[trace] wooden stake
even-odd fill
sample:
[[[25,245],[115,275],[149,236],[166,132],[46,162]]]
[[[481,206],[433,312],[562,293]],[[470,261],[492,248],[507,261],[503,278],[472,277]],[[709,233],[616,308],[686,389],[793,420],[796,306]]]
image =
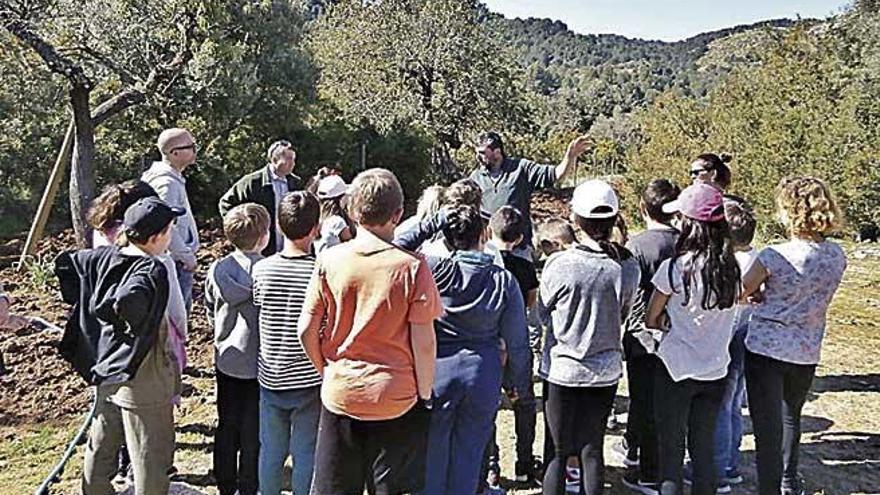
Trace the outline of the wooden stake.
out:
[[[71,156],[71,150],[74,138],[75,124],[72,118],[61,147],[42,197],[34,220],[32,224],[22,253],[18,265],[19,271],[25,268],[27,259],[35,254],[37,243],[41,238],[63,177]]]

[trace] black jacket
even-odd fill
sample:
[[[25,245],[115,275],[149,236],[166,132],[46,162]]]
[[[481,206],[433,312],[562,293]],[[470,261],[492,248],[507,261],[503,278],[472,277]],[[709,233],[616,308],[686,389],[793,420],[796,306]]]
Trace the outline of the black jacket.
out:
[[[256,203],[265,207],[269,213],[270,218],[269,241],[266,248],[262,251],[263,255],[268,257],[276,252],[276,232],[275,223],[277,219],[275,209],[275,194],[270,175],[268,165],[260,169],[241,177],[219,200],[218,208],[221,216],[225,216],[228,211],[238,205],[250,202]],[[299,190],[300,178],[293,174],[288,174],[287,179],[289,191]]]
[[[165,266],[157,258],[122,254],[117,247],[108,246],[95,249],[63,253],[56,259],[55,272],[58,277],[64,301],[74,305],[67,323],[60,347],[61,354],[87,382],[92,384],[125,382],[132,379],[149,351],[155,345],[161,322],[164,317],[169,295],[168,275]]]

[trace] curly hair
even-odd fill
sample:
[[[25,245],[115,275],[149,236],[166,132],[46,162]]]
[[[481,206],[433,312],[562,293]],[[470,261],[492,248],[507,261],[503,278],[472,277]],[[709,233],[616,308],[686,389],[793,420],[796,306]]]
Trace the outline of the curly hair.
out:
[[[777,208],[781,217],[792,235],[798,236],[825,235],[841,227],[843,223],[843,216],[827,185],[820,179],[808,176],[783,178],[777,186],[775,194]]]

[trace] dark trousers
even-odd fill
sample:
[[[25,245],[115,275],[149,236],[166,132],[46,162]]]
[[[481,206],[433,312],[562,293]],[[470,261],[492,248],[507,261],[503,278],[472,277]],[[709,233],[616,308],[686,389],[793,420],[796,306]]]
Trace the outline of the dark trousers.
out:
[[[725,379],[706,381],[687,379],[674,382],[665,367],[661,365],[656,375],[654,395],[656,424],[658,435],[659,447],[661,495],[678,495],[682,493],[685,442],[693,458],[693,476],[692,495],[715,495],[717,479],[714,458],[714,429],[724,390]]]
[[[534,457],[533,446],[536,434],[536,426],[537,416],[536,401],[533,389],[530,388],[524,391],[519,391],[519,399],[512,404],[514,415],[514,428],[516,440],[516,465],[529,466],[534,463]],[[499,448],[497,444],[495,427],[489,444],[487,457],[490,462],[500,462]]]
[[[603,444],[607,420],[612,407],[617,385],[605,387],[566,387],[546,382],[544,392],[547,398],[545,405],[545,414],[554,446],[554,455],[548,466],[543,485],[543,495],[563,495],[565,491],[566,459],[574,454],[579,457],[581,468],[581,481],[583,492],[587,495],[598,495],[602,493],[604,482],[604,467]]]
[[[759,495],[779,495],[782,484],[796,482],[797,478],[799,447],[801,431],[801,411],[812,383],[816,366],[789,363],[746,351],[745,362],[746,385],[749,399],[749,408],[755,436]]]
[[[641,481],[653,483],[658,482],[658,444],[655,420],[654,399],[655,380],[658,373],[666,373],[662,361],[655,355],[649,354],[629,358],[626,363],[629,386],[630,403],[628,413],[626,437],[628,449],[632,452],[637,449],[639,457],[639,477]]]
[[[217,370],[217,394],[218,424],[213,455],[213,469],[220,495],[234,494],[237,489],[241,495],[253,495],[257,493],[258,485],[259,429],[259,387],[257,379],[241,379],[229,376]]]
[[[365,489],[371,495],[396,495],[420,491],[424,486],[430,413],[420,401],[401,417],[388,420],[367,421],[336,414],[322,406],[315,458],[315,472],[311,493],[317,495],[362,495]]]

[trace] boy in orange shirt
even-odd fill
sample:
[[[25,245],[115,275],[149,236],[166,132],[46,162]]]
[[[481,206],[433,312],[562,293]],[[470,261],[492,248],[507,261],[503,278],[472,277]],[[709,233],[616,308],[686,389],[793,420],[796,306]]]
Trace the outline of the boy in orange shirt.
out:
[[[356,239],[327,249],[319,256],[299,323],[299,331],[304,349],[324,379],[321,392],[322,407],[315,459],[315,471],[312,492],[324,495],[362,493],[365,487],[372,494],[410,493],[420,490],[424,481],[431,389],[433,384],[436,349],[433,321],[442,311],[439,294],[428,265],[423,258],[394,246],[391,241],[403,211],[403,194],[399,183],[392,173],[383,169],[370,169],[358,175],[349,187],[350,213],[359,226]]]

